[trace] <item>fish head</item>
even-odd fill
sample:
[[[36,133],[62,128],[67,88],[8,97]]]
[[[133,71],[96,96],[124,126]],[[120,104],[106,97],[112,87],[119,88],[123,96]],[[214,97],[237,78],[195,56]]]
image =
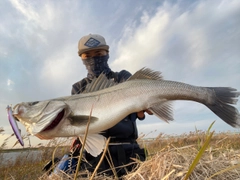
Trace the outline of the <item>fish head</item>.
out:
[[[26,102],[18,104],[13,107],[13,116],[23,124],[28,132],[33,135],[36,135],[41,132],[50,130],[57,127],[60,122],[67,116],[71,113],[71,111],[67,104],[62,101],[52,100],[50,101],[44,101],[30,102]]]

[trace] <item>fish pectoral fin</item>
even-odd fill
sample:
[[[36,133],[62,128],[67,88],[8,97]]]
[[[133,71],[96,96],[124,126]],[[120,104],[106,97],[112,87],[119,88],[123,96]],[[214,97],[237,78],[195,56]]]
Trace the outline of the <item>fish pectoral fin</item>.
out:
[[[93,156],[96,157],[102,152],[105,146],[106,140],[107,139],[103,136],[99,134],[89,134],[87,137],[86,142],[84,148],[85,150]],[[83,140],[84,138],[85,137],[81,136],[79,138],[82,144],[83,144]]]
[[[89,119],[90,118],[91,124],[92,124],[98,120],[98,118],[93,116],[89,117],[90,116],[82,115],[78,115],[76,116],[72,116],[69,118],[71,125],[76,126],[87,126]]]
[[[151,112],[159,118],[163,120],[168,123],[168,121],[174,120],[173,119],[173,115],[172,106],[170,101],[163,101],[165,102],[161,102],[156,104],[151,105],[150,108],[148,108]]]

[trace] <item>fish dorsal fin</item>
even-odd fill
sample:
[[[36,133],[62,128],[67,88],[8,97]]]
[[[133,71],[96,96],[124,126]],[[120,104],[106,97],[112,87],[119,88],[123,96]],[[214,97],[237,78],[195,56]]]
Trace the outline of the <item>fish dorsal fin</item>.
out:
[[[93,156],[96,157],[102,152],[105,146],[106,140],[107,139],[103,136],[99,134],[89,134],[88,136],[87,134],[86,142],[84,148],[85,150]],[[83,144],[83,141],[84,137],[80,136],[79,138],[82,144]]]
[[[98,78],[94,78],[91,83],[88,83],[84,91],[84,93],[92,92],[104,89],[115,85],[118,84],[118,83],[113,80],[115,79],[108,79],[105,74],[101,73],[103,74],[100,74]]]
[[[161,72],[157,71],[154,71],[148,68],[144,68],[146,67],[143,68],[139,70],[131,76],[128,80],[129,82],[129,80],[138,79],[144,79],[159,80],[163,80],[163,75],[162,77]]]
[[[115,85],[118,84],[118,83],[113,80],[115,79],[108,79],[105,74],[101,73],[98,78],[94,78],[91,83],[88,83],[83,93],[93,92],[96,91],[104,89]],[[161,72],[150,70],[152,69],[146,68],[142,68],[132,75],[127,81],[135,79],[145,79],[158,80],[162,80],[163,78],[161,74]]]

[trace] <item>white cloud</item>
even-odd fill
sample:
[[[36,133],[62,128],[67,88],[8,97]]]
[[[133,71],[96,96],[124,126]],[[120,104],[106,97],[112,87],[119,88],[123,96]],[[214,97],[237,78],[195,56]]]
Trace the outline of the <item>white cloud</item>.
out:
[[[34,9],[30,6],[32,5],[30,4],[23,0],[23,1],[14,0],[10,0],[10,1],[15,8],[21,13],[29,20],[39,21],[39,14],[33,10]]]
[[[32,21],[33,22],[38,26],[45,30],[49,28],[50,25],[52,28],[53,24],[52,23],[48,23],[50,22],[55,18],[57,13],[49,3],[44,2],[43,6],[39,6],[39,4],[35,4],[35,2],[32,2],[30,3],[23,0],[22,1],[14,0],[10,0],[10,1],[15,9],[16,8],[27,20],[26,24],[28,21]]]
[[[8,53],[6,48],[5,47],[1,47],[0,45],[0,56],[5,57],[7,57]]]
[[[197,119],[197,120],[193,118],[187,121],[184,121],[180,119],[177,119],[168,123],[166,123],[155,117],[149,117],[149,116],[143,121],[149,121],[147,122],[139,121],[137,122],[138,126],[138,133],[141,134],[147,135],[148,138],[156,137],[157,136],[161,133],[168,135],[178,135],[186,133],[193,132],[196,130],[207,131],[211,124],[212,123],[214,122],[213,127],[212,125],[211,131],[220,132],[230,131],[233,132],[239,132],[239,129],[235,129],[228,125],[220,119],[208,118]]]
[[[138,26],[136,20],[126,25],[123,36],[118,44],[116,59],[111,65],[115,69],[122,69],[127,67],[132,72],[144,66],[155,68],[160,67],[162,71],[171,69],[175,69],[180,71],[181,76],[186,75],[190,73],[189,69],[195,69],[196,73],[201,70],[218,66],[221,66],[221,61],[225,60],[221,54],[235,54],[235,46],[231,48],[232,47],[225,42],[233,43],[238,38],[239,40],[239,29],[237,33],[236,28],[240,24],[232,20],[237,18],[236,12],[237,14],[240,10],[240,1],[221,1],[198,1],[193,5],[184,9],[180,3],[173,4],[165,2],[162,7],[161,5],[153,16],[149,16],[147,11],[143,12],[140,18],[140,23]],[[236,45],[240,45],[239,41]]]
[[[7,82],[8,91],[9,89],[10,91],[13,90],[13,87],[15,83],[10,79],[8,79]]]
[[[161,36],[169,22],[169,14],[163,9],[159,9],[159,10],[154,17],[150,18],[147,12],[144,12],[141,18],[141,23],[139,27],[135,27],[135,22],[125,29],[123,39],[119,42],[117,52],[118,58],[110,65],[115,69],[123,69],[126,65],[130,65],[128,68],[130,71],[134,71],[138,68],[144,66],[145,62],[158,54],[163,45],[162,43],[165,36]],[[134,64],[132,67],[130,64]]]
[[[14,84],[14,82],[10,79],[8,79],[7,82],[7,86],[10,86]]]
[[[162,71],[165,78],[197,85],[212,86],[230,86],[240,89],[239,81],[240,77],[240,53],[239,49],[240,45],[240,0],[216,0],[208,1],[202,0],[194,1],[154,2],[139,3],[133,2],[126,3],[119,0],[117,4],[108,2],[107,6],[101,2],[94,3],[78,1],[73,2],[37,1],[22,1],[10,0],[11,4],[7,2],[0,8],[3,15],[1,20],[0,33],[0,53],[1,59],[0,74],[2,89],[0,89],[1,101],[3,107],[0,114],[3,120],[2,125],[7,124],[5,109],[6,105],[18,101],[52,98],[70,94],[71,85],[75,82],[86,76],[86,70],[77,54],[77,42],[81,36],[90,33],[97,33],[102,34],[110,45],[111,59],[115,56],[115,61],[111,61],[110,67],[115,71],[126,69],[133,73],[144,66],[157,70]],[[193,128],[195,124],[187,124],[192,119],[198,120],[202,117],[207,118],[208,114],[212,114],[203,106],[193,105],[186,103],[176,103],[174,108],[176,124],[165,124],[164,122],[159,124],[159,131],[165,131],[174,132],[180,129],[186,131]],[[146,121],[149,125],[140,127],[149,129],[155,125],[153,121]],[[222,122],[221,128],[229,127]],[[14,86],[14,91],[5,91]],[[211,115],[210,122],[211,118],[215,119],[216,115]],[[9,9],[9,13],[3,12]],[[236,106],[240,109],[240,103]]]
[[[46,59],[44,60],[44,64],[39,75],[40,82],[41,82],[43,87],[47,87],[49,89],[47,90],[50,95],[54,93],[54,97],[59,96],[63,96],[70,95],[71,89],[71,85],[76,82],[80,80],[79,77],[84,77],[82,71],[86,72],[84,67],[80,59],[77,55],[76,46],[75,44],[67,44],[64,46],[59,46],[58,52],[56,52],[51,55]],[[78,75],[82,73],[82,76]]]

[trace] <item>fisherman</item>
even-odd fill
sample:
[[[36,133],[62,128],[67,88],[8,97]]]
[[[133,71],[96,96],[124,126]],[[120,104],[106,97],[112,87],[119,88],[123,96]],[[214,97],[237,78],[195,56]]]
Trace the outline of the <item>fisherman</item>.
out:
[[[101,133],[101,134],[107,138],[110,137],[109,152],[104,159],[99,167],[98,172],[103,172],[108,175],[113,175],[112,171],[109,164],[109,160],[113,162],[114,166],[119,177],[126,174],[128,170],[131,171],[134,167],[133,159],[136,158],[142,161],[144,161],[146,157],[145,154],[145,150],[140,148],[136,140],[138,137],[138,133],[136,123],[136,119],[143,120],[145,117],[144,111],[140,111],[129,115],[113,127]],[[86,87],[93,79],[98,77],[102,73],[109,79],[113,79],[115,82],[120,83],[127,80],[131,75],[131,73],[125,70],[119,72],[115,72],[111,70],[108,64],[109,54],[109,47],[106,43],[105,39],[101,35],[95,34],[89,34],[81,38],[78,44],[78,54],[81,58],[84,65],[85,65],[88,72],[87,77],[73,84],[71,93],[72,95],[77,94],[84,92]],[[70,153],[62,158],[66,160],[61,160],[59,164],[53,172],[57,172],[58,170],[62,170],[68,173],[74,172],[76,170],[77,158],[75,158],[79,155],[81,144],[77,137],[70,148]],[[88,162],[81,161],[81,169],[86,169],[91,172],[93,172],[97,165],[102,155],[102,153],[96,157],[93,157],[90,153],[85,152],[84,157]],[[146,113],[151,114],[147,109]],[[69,172],[69,166],[71,166],[71,170]],[[67,157],[76,157],[74,158],[65,158]],[[129,165],[127,164],[132,163]],[[127,165],[124,167],[122,166]]]

